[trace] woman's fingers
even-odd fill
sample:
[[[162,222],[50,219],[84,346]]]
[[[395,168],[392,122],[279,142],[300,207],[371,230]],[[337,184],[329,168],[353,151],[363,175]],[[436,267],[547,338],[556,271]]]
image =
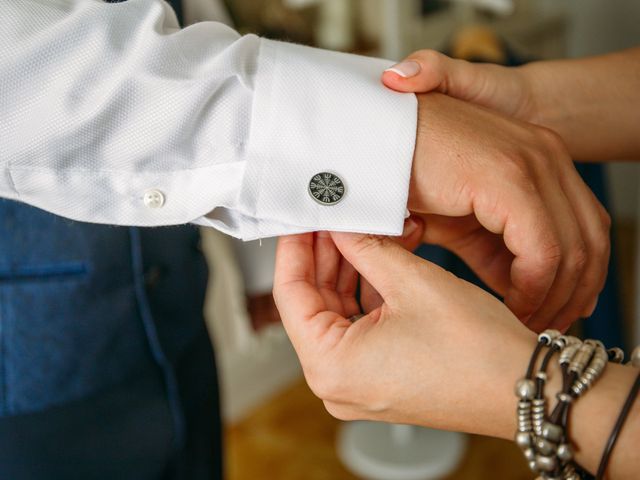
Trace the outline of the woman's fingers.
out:
[[[411,289],[409,285],[415,288],[415,266],[426,262],[412,253],[406,250],[388,237],[384,237],[336,232],[332,232],[332,237],[343,256],[348,260],[386,303],[393,302],[395,297],[402,294]]]
[[[284,327],[297,350],[309,341],[311,337],[323,336],[331,325],[344,319],[337,313],[327,311],[327,304],[316,286],[314,250],[314,234],[304,234],[281,237],[278,243],[274,281],[274,298],[281,315]]]
[[[325,231],[321,231],[314,234],[315,282],[318,290],[325,301],[327,309],[345,315],[344,303],[337,291],[337,285],[341,264],[341,255],[334,243],[329,233]]]
[[[529,90],[530,88],[518,69],[489,64],[480,64],[452,58],[433,50],[422,50],[413,53],[404,60],[383,72],[382,81],[387,87],[400,92],[421,93],[437,91],[459,99],[494,109],[523,120],[530,120],[531,110]]]
[[[391,241],[395,242],[407,251],[412,252],[421,244],[424,233],[424,222],[419,216],[411,216],[405,220],[403,235],[399,237],[388,237]],[[375,289],[367,280],[363,278],[360,283],[360,302],[365,313],[369,312],[382,305],[383,299],[379,293]]]
[[[388,68],[383,74],[383,81],[388,87],[401,92],[422,92],[437,91],[454,96],[459,99],[468,100],[473,96],[480,87],[486,83],[485,79],[479,76],[477,66],[468,62],[451,58],[434,50],[422,50],[413,53],[402,61]]]
[[[336,286],[336,291],[342,302],[346,317],[349,318],[360,314],[361,310],[356,297],[358,286],[359,277],[358,273],[352,265],[342,256],[340,263],[340,269]]]

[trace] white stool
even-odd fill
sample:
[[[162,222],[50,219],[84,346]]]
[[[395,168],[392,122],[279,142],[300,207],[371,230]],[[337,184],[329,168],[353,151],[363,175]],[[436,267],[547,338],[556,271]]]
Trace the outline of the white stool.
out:
[[[340,459],[351,472],[367,480],[429,480],[442,478],[453,472],[458,466],[466,447],[466,436],[459,433],[441,431],[406,425],[389,424],[378,422],[359,421],[342,424],[339,432],[337,449]]]

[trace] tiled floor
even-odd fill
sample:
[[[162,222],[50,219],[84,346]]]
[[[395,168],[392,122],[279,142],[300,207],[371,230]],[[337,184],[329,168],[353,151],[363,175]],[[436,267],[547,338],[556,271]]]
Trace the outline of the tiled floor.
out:
[[[322,404],[309,390],[302,380],[281,393],[238,424],[227,428],[227,471],[229,480],[353,480],[357,478],[344,469],[335,454],[335,440],[339,422],[327,414]],[[461,466],[448,480],[518,479],[527,480],[532,478],[518,450],[512,443],[483,437],[471,437],[467,454]],[[617,230],[620,269],[624,311],[630,326],[635,288],[633,276],[635,233],[633,227],[622,227]]]

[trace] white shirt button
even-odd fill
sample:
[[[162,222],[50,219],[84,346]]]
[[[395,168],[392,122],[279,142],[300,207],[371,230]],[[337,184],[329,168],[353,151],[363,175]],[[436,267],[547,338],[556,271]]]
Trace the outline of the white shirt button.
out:
[[[143,201],[146,207],[152,209],[157,209],[163,207],[165,202],[165,198],[164,194],[160,191],[156,189],[151,189],[144,192]]]

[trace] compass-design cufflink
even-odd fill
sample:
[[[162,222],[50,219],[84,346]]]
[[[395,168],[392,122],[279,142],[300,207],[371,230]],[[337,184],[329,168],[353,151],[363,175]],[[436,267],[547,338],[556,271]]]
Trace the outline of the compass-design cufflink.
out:
[[[313,176],[309,183],[308,190],[312,198],[322,205],[334,205],[340,202],[346,193],[346,188],[341,178],[334,173],[326,172],[322,172]]]

